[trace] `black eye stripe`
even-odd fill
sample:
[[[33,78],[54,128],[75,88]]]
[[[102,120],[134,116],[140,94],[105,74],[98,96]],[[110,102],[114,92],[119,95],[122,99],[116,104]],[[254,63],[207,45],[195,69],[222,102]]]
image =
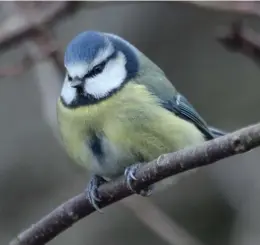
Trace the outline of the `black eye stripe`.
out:
[[[92,68],[83,78],[84,79],[91,77],[93,77],[101,73],[103,70],[105,66],[111,59],[115,58],[117,53],[116,52],[115,50],[111,55],[107,57],[104,61],[97,65]]]
[[[67,77],[69,82],[71,82],[76,79],[77,80],[84,81],[85,79],[93,77],[101,73],[105,67],[106,65],[110,60],[115,58],[117,54],[117,52],[115,51],[103,61],[99,64],[95,66],[86,74],[81,78],[79,77],[71,77],[68,73]]]
[[[91,77],[93,77],[101,73],[103,70],[107,62],[107,60],[104,61],[97,65],[92,68],[83,78],[84,79]]]

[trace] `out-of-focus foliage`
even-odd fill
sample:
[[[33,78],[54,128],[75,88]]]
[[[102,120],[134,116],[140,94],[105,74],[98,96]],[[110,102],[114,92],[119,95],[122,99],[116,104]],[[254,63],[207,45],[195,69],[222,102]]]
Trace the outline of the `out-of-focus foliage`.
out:
[[[112,32],[122,36],[134,44],[162,68],[180,91],[189,99],[208,122],[226,130],[232,130],[259,121],[260,116],[258,109],[260,85],[259,81],[260,71],[259,67],[241,54],[228,52],[215,40],[215,32],[219,25],[228,25],[239,17],[236,13],[220,12],[197,7],[191,4],[174,2],[168,3],[145,2],[91,3],[87,2],[81,4],[80,8],[74,15],[67,18],[53,27],[57,40],[63,50],[70,39],[79,32],[88,29]],[[55,122],[55,102],[62,79],[54,68],[52,63],[47,59],[21,75],[0,78],[0,129],[1,135],[0,160],[0,243],[5,244],[20,231],[36,221],[61,203],[84,189],[87,182],[87,175],[78,168],[72,165],[53,133],[50,120]],[[258,191],[260,183],[258,175],[259,171],[259,150],[241,156],[235,157],[202,169],[191,177],[166,190],[151,197],[153,201],[167,213],[169,217],[184,227],[187,231],[207,245],[221,244],[226,245],[258,244],[260,240],[260,219]],[[96,213],[79,222],[50,243],[54,245],[109,244],[164,244],[160,237],[153,233],[143,224],[125,207],[118,203],[106,209],[104,216]],[[0,66],[11,64],[25,52],[25,45],[20,44],[0,55]],[[260,22],[256,17],[248,18],[248,22],[255,27]],[[33,44],[27,42],[26,49],[34,49]],[[0,18],[7,17],[0,11]],[[48,109],[42,104],[47,103]]]

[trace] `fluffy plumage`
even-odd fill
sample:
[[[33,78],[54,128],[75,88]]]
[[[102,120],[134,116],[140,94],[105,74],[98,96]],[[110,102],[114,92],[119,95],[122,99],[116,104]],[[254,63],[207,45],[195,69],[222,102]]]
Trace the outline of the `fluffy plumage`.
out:
[[[216,130],[212,131],[198,113],[184,97],[175,89],[161,69],[131,44],[121,38],[111,34],[95,32],[84,32],[71,41],[65,53],[65,65],[68,71],[58,104],[58,119],[64,144],[71,157],[80,164],[96,175],[111,179],[124,173],[125,168],[137,162],[144,162],[149,161],[164,153],[176,151],[190,145],[194,145],[213,138],[217,135],[221,135],[221,131]]]
[[[149,161],[159,156],[160,154],[184,148],[185,146],[199,143],[204,140],[203,135],[199,132],[194,125],[181,119],[160,106],[160,102],[157,97],[148,92],[144,86],[132,83],[129,83],[118,93],[106,100],[94,105],[78,108],[72,111],[68,108],[62,106],[61,102],[59,102],[59,121],[64,141],[73,159],[76,159],[79,163],[98,175],[111,178],[123,174],[125,167],[140,161]],[[101,137],[102,152],[101,156],[96,154],[91,150],[90,143],[92,141],[93,133]]]

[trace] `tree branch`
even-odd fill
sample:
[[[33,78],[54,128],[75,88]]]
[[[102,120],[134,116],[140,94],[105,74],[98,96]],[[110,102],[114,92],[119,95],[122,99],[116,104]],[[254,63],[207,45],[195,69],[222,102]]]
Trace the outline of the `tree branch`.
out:
[[[227,28],[223,28],[218,34],[217,40],[227,49],[227,50],[235,52],[239,52],[252,59],[259,65],[260,63],[260,34],[257,32],[253,30],[248,27],[247,28],[243,22],[244,21],[237,21],[232,24],[231,27]]]
[[[39,30],[41,30],[42,26],[47,25],[49,26],[56,21],[61,19],[60,17],[66,16],[71,13],[76,9],[77,5],[75,2],[39,2],[35,3],[29,2],[18,2],[14,4],[18,7],[16,9],[16,14],[9,17],[4,22],[0,24],[0,50],[6,49],[14,44],[21,42],[23,40],[31,37],[38,33]],[[28,21],[24,21],[25,16]]]
[[[41,61],[46,58],[50,58],[57,68],[62,74],[64,73],[63,56],[58,44],[54,36],[51,31],[53,24],[61,20],[62,18],[74,13],[77,8],[78,8],[79,4],[75,2],[54,2],[50,3],[46,2],[11,2],[13,3],[4,4],[5,10],[10,15],[0,25],[0,51],[5,50],[16,44],[24,43],[31,40],[38,45],[39,49],[42,51],[43,57],[34,57],[30,55],[26,55],[22,60],[22,62],[6,67],[0,68],[0,77],[7,76],[15,76],[19,75],[31,67],[37,62]]]
[[[143,188],[163,179],[179,173],[199,167],[205,166],[230,156],[246,152],[256,147],[260,146],[260,124],[256,124],[227,135],[204,143],[195,147],[188,147],[175,153],[165,154],[143,166],[136,173],[137,180],[134,185],[135,188]],[[85,194],[81,193],[60,206],[39,221],[31,227],[20,234],[15,240],[11,241],[10,245],[34,245],[45,244],[79,220],[95,211],[87,199]],[[124,177],[115,180],[100,186],[99,191],[101,199],[100,206],[102,208],[133,194],[127,187]]]
[[[242,15],[253,15],[260,16],[260,6],[259,1],[189,1],[189,3],[194,4],[200,7],[206,8],[218,11],[226,11],[238,13]]]

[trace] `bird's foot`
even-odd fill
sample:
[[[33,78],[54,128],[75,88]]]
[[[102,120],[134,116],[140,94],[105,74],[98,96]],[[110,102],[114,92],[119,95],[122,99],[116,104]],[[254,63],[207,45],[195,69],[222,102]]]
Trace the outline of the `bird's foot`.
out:
[[[100,202],[101,200],[99,196],[98,189],[98,187],[107,181],[101,177],[97,175],[93,175],[85,191],[87,199],[88,199],[91,204],[98,212],[102,213],[102,212],[99,207],[98,208],[97,202]]]
[[[140,168],[141,164],[142,163],[138,163],[130,166],[125,169],[124,176],[126,177],[127,183],[127,187],[134,192],[142,196],[146,197],[151,195],[152,193],[152,186],[149,186],[141,190],[135,190],[132,185],[133,181],[137,180],[135,176],[136,171]]]

